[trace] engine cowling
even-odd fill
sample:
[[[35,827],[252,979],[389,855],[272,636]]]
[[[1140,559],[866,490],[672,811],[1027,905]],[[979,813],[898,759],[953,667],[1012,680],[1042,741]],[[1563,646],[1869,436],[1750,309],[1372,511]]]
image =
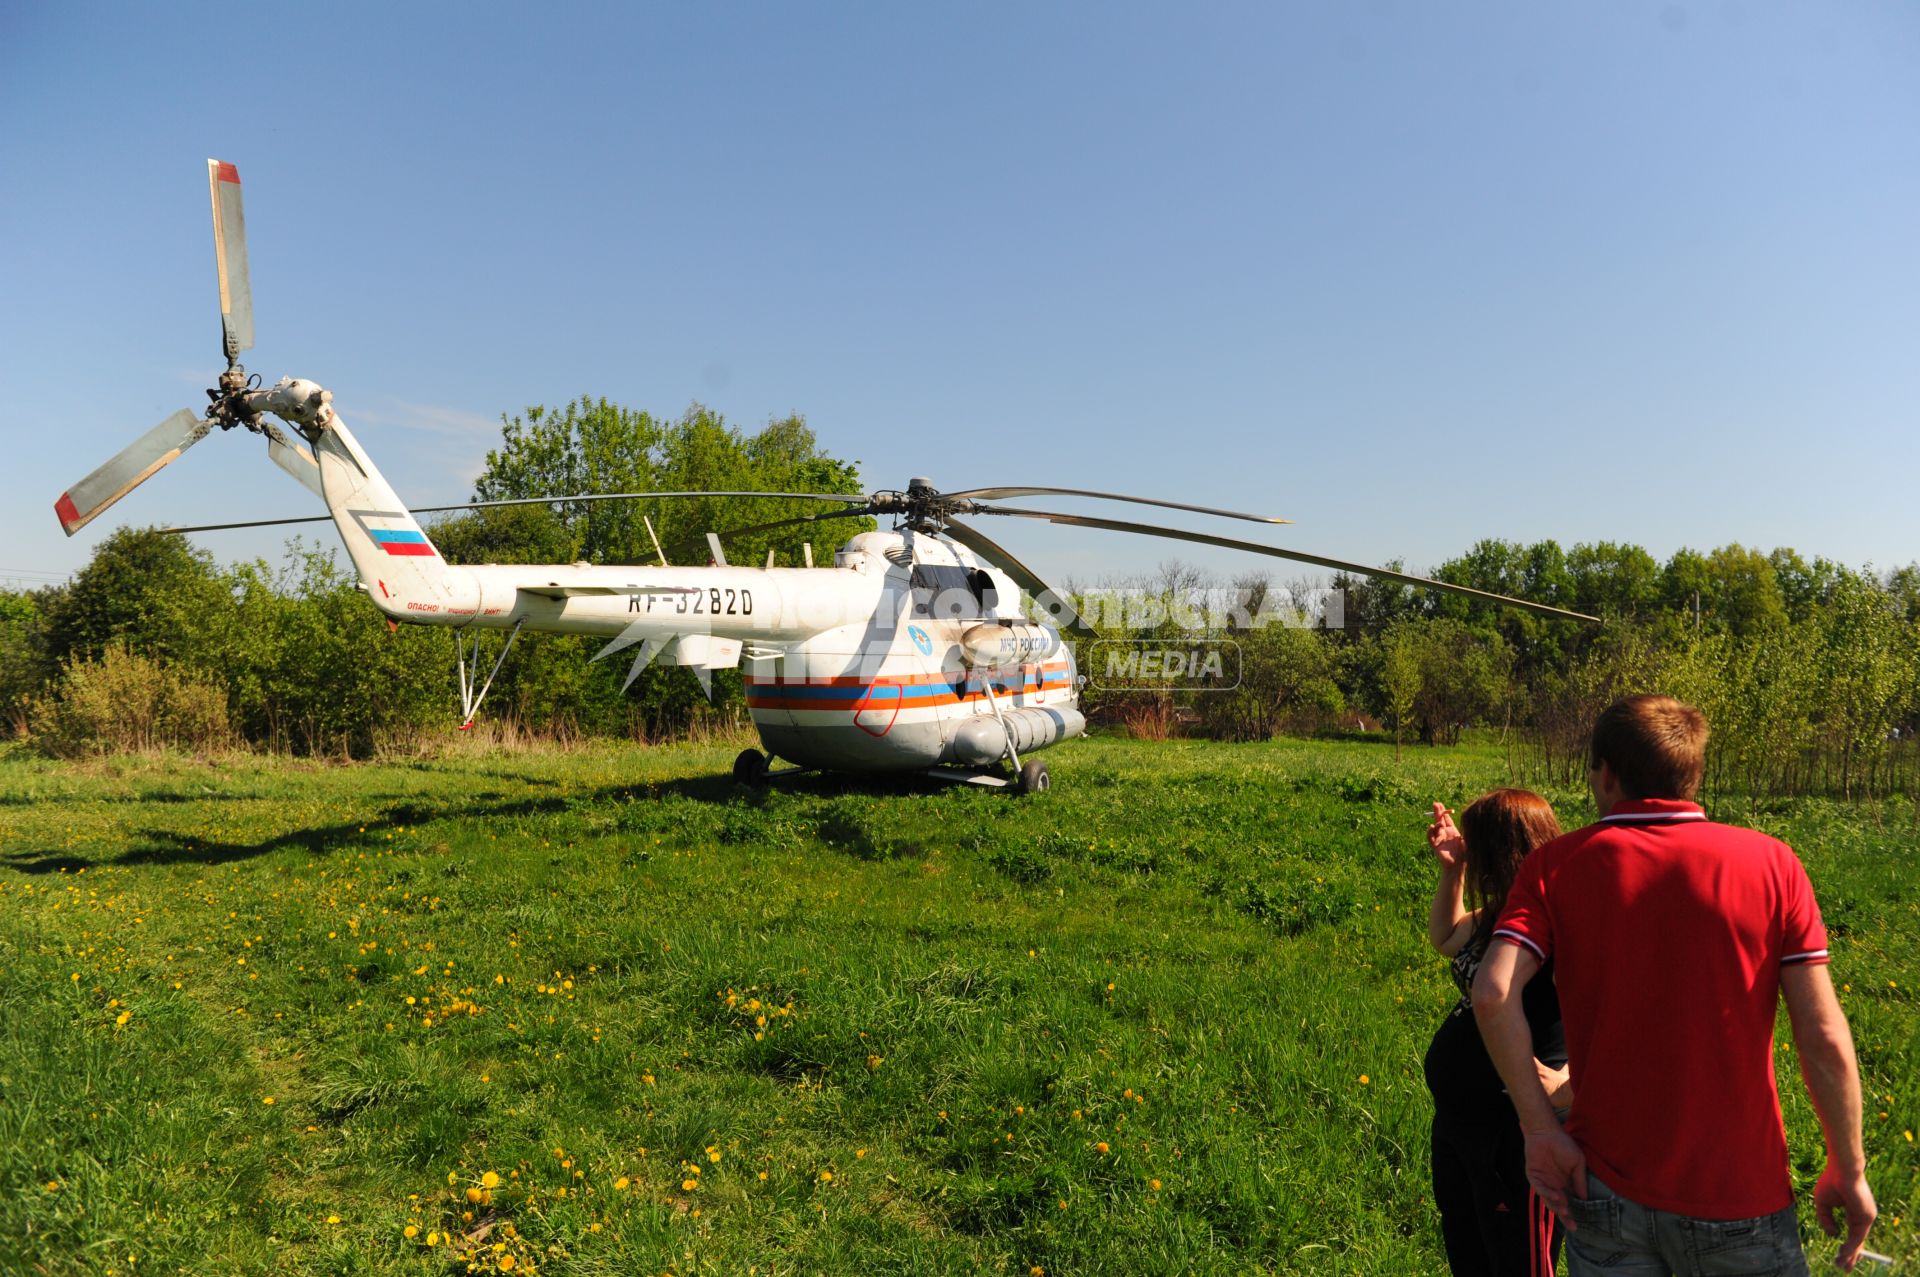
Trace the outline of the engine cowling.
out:
[[[960,649],[963,662],[972,669],[988,669],[1045,661],[1056,649],[1059,641],[1057,633],[1045,627],[1031,624],[986,622],[969,627],[960,637]]]

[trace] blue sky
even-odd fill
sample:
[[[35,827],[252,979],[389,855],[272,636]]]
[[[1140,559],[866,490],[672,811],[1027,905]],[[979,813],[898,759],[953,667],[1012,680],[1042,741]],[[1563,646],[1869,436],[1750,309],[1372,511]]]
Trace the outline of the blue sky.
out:
[[[1908,4],[1416,3],[510,6],[7,5],[0,19],[0,427],[12,448],[0,511],[0,583],[64,576],[117,521],[165,523],[298,514],[311,499],[238,435],[213,437],[69,542],[50,510],[57,495],[142,430],[201,395],[222,366],[203,159],[231,160],[244,177],[259,340],[249,370],[318,379],[405,498],[420,505],[463,499],[505,412],[591,393],[667,415],[698,399],[748,428],[796,410],[875,487],[1023,482],[1114,489],[1294,517],[1271,541],[1319,553],[1428,568],[1482,538],[1639,541],[1659,555],[1739,541],[1889,567],[1920,556],[1920,359],[1920,9]],[[1090,579],[1180,557],[1232,572],[1234,556],[1023,522],[991,531],[1049,576]],[[204,538],[221,559],[280,555],[272,530]]]

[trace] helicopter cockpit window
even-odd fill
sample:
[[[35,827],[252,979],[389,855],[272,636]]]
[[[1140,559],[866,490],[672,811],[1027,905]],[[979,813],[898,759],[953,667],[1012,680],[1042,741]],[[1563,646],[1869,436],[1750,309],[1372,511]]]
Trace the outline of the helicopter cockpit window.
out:
[[[983,571],[952,565],[916,564],[912,570],[911,581],[915,615],[940,619],[973,619],[984,617],[994,600],[991,578]]]

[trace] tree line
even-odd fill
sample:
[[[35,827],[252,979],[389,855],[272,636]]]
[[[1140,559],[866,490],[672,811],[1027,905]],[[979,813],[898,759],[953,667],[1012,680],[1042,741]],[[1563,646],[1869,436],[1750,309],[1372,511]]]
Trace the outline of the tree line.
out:
[[[1198,638],[1233,642],[1241,668],[1231,690],[1137,685],[1089,686],[1089,709],[1147,734],[1184,730],[1219,738],[1258,739],[1284,732],[1381,729],[1400,743],[1451,744],[1469,727],[1497,728],[1516,753],[1516,764],[1563,785],[1584,780],[1586,734],[1598,712],[1619,695],[1663,690],[1700,704],[1713,727],[1707,784],[1750,793],[1869,795],[1920,790],[1920,564],[1878,574],[1780,548],[1767,553],[1733,544],[1705,553],[1683,548],[1662,564],[1640,546],[1611,542],[1565,548],[1550,540],[1528,545],[1488,539],[1434,571],[1436,579],[1599,616],[1598,626],[1557,620],[1456,595],[1360,578],[1334,578],[1343,605],[1327,627],[1209,625]],[[1169,600],[1220,588],[1239,600],[1238,615],[1258,614],[1262,597],[1281,586],[1260,575],[1220,584],[1174,565],[1157,576],[1113,584]],[[1100,628],[1103,639],[1190,641],[1196,632],[1170,622],[1157,630]],[[1293,582],[1291,596],[1309,596],[1309,582]]]
[[[1467,728],[1497,728],[1522,763],[1561,784],[1580,779],[1587,724],[1616,695],[1660,688],[1700,703],[1714,726],[1708,783],[1752,792],[1866,795],[1920,787],[1920,564],[1878,574],[1781,549],[1680,550],[1662,563],[1639,545],[1484,542],[1435,569],[1436,579],[1594,614],[1601,626],[1558,621],[1453,595],[1360,578],[1334,578],[1339,625],[1304,625],[1288,613],[1315,584],[1254,574],[1223,582],[1174,563],[1152,577],[1105,583],[1161,605],[1147,620],[1089,606],[1100,639],[1115,643],[1229,641],[1235,656],[1231,681],[1104,676],[1096,646],[1080,646],[1089,713],[1143,735],[1189,734],[1244,741],[1286,733],[1385,730],[1401,747],[1455,742]],[[180,538],[125,527],[102,539],[88,565],[62,586],[0,594],[0,729],[60,756],[169,745],[360,756],[443,734],[455,718],[453,641],[440,630],[383,625],[333,552],[296,538],[281,561],[221,565]],[[857,462],[829,456],[797,415],[745,432],[698,405],[671,419],[585,398],[508,417],[474,491],[477,500],[623,491],[861,492]],[[654,741],[746,722],[738,672],[717,675],[711,704],[684,670],[651,667],[624,693],[624,662],[590,663],[601,639],[527,635],[504,663],[488,702],[491,719],[533,737],[611,736]],[[450,562],[657,562],[706,562],[704,533],[819,511],[815,502],[707,499],[519,506],[462,513],[431,526],[432,540]],[[799,563],[809,539],[820,559],[869,520],[844,520],[825,533],[780,528],[728,540],[733,561]],[[1193,629],[1194,597],[1236,602]]]

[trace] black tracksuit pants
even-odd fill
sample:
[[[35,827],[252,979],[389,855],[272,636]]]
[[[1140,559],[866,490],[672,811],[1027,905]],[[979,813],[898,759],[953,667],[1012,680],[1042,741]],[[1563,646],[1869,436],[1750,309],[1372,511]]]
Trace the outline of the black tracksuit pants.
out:
[[[1524,1140],[1511,1109],[1472,1118],[1437,1113],[1432,1132],[1432,1169],[1435,1202],[1440,1212],[1445,1246],[1453,1277],[1548,1277],[1553,1273],[1562,1235],[1557,1219],[1531,1194],[1524,1171]]]

